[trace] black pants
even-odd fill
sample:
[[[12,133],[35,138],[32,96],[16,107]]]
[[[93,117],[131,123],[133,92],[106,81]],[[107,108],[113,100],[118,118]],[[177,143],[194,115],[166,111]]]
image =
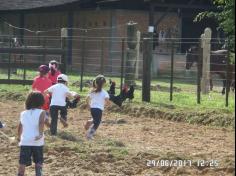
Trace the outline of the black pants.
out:
[[[102,118],[102,113],[103,113],[101,109],[95,108],[91,108],[91,113],[93,120],[94,126],[93,124],[93,129],[96,131],[98,128],[101,122]]]
[[[63,118],[66,122],[67,120],[67,108],[62,106],[51,106],[50,109],[51,122],[50,131],[52,135],[56,135],[57,133],[57,127],[58,121],[59,111],[60,113],[61,118]]]
[[[101,109],[95,108],[91,108],[91,113],[93,120],[93,124],[90,128],[88,132],[87,137],[88,139],[92,139],[93,135],[94,135],[100,124],[102,119],[102,115],[103,111]]]

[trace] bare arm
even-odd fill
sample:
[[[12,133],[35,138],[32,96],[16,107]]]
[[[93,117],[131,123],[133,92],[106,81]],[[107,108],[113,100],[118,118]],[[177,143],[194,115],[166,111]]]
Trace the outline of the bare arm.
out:
[[[20,141],[21,136],[23,128],[22,129],[22,124],[20,122],[18,126],[18,130],[17,137],[18,141]]]
[[[40,140],[43,136],[44,129],[45,119],[46,113],[47,112],[43,111],[40,116],[39,123],[39,136],[36,137],[35,140]]]
[[[47,90],[45,90],[43,94],[45,96],[51,93]]]
[[[91,99],[90,96],[87,96],[86,99],[86,104],[89,109],[90,107],[90,103]]]
[[[105,100],[105,104],[106,106],[110,106],[112,104],[110,100],[108,99],[110,98],[106,98]]]

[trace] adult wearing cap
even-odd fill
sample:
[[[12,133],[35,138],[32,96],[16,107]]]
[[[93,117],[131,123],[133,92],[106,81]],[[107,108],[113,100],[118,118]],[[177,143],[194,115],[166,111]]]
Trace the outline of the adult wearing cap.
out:
[[[58,77],[61,73],[59,69],[59,64],[56,60],[52,60],[51,62],[50,60],[49,66],[50,70],[48,76],[48,77],[52,82],[53,85],[57,83],[57,79]]]

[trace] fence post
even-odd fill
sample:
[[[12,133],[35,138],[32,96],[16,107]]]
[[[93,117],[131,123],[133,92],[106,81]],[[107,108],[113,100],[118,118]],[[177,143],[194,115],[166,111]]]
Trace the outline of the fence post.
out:
[[[61,31],[61,47],[64,51],[65,49],[65,51],[62,56],[61,58],[61,62],[63,66],[63,68],[61,68],[62,73],[66,73],[67,71],[67,58],[66,60],[67,52],[68,52],[66,48],[66,44],[67,42],[66,40],[68,36],[68,29],[64,28],[62,28]]]
[[[83,38],[82,41],[82,51],[81,66],[81,72],[80,87],[80,92],[84,91],[83,90],[83,81],[84,71],[85,57],[85,38]]]
[[[149,102],[150,102],[151,86],[151,69],[152,51],[153,47],[152,42],[152,34],[150,33],[146,35],[145,36],[143,40],[143,71],[142,92],[142,101]]]
[[[9,52],[8,59],[8,80],[10,80],[11,74],[11,55]],[[9,36],[9,48],[11,48],[12,47],[11,42],[11,36]]]
[[[101,43],[101,64],[100,62],[101,66],[100,68],[100,72],[103,76],[104,72],[104,40],[102,40]]]
[[[198,56],[197,71],[197,103],[200,104],[201,104],[201,79],[202,69],[201,71],[202,65],[202,51],[201,44],[201,40],[199,40],[199,46],[197,47],[199,47],[198,51],[199,49],[198,53],[199,51]]]
[[[141,32],[139,31],[137,31],[137,47],[136,51],[137,49],[137,54],[136,67],[135,78],[138,79],[139,79],[139,73],[140,59],[140,48],[141,36]]]
[[[135,66],[135,62],[137,58],[137,54],[136,50],[137,46],[137,23],[131,22],[129,22],[127,26],[127,37],[128,35],[127,44],[128,45],[127,52],[126,66],[125,77],[125,84],[130,85],[134,85],[135,83],[135,73],[136,71]]]
[[[231,73],[230,72],[230,42],[228,38],[228,42],[227,46],[228,44],[227,49],[228,47],[227,51],[226,64],[227,64],[226,67],[226,107],[230,106],[229,105],[229,95],[231,83],[230,74],[233,74]]]
[[[172,40],[171,45],[171,72],[170,87],[170,101],[173,101],[173,88],[174,74],[174,43]]]
[[[43,48],[46,48],[46,37],[42,38],[43,40]],[[46,64],[46,55],[44,53],[43,58],[43,63]]]
[[[120,85],[120,89],[122,92],[123,84],[124,74],[124,70],[125,56],[125,39],[122,39],[122,46],[121,47],[122,51],[121,66],[121,79],[120,83],[121,81]]]
[[[202,40],[203,56],[202,76],[202,87],[201,89],[203,94],[208,94],[209,92],[209,87],[210,73],[210,69],[211,47],[211,42],[212,30],[210,28],[206,28],[203,35],[201,36]]]

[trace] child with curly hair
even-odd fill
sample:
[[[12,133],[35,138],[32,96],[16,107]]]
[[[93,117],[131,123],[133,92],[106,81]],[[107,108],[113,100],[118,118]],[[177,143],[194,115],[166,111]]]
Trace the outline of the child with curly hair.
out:
[[[20,149],[20,154],[19,165],[18,176],[24,176],[26,167],[32,165],[32,157],[35,164],[35,170],[36,176],[42,176],[43,157],[44,135],[44,124],[46,115],[45,111],[41,109],[44,103],[44,96],[39,92],[31,92],[28,96],[25,105],[26,110],[21,113],[20,118],[20,122],[18,126],[18,137]]]

